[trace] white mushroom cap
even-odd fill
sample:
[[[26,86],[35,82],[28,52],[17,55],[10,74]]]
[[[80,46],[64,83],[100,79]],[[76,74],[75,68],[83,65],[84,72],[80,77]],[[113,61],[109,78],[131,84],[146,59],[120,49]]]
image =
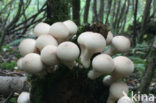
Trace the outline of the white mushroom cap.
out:
[[[123,36],[115,36],[112,40],[112,45],[117,51],[118,52],[122,52],[120,53],[128,51],[130,47],[130,40],[127,38]]]
[[[113,37],[113,35],[111,31],[109,31],[107,35],[106,42],[107,45],[111,44]]]
[[[93,60],[92,63],[93,70],[96,70],[94,71],[99,72],[105,74],[111,73],[114,69],[114,64],[113,60],[109,55],[105,54],[101,54],[97,55]]]
[[[129,90],[127,84],[123,82],[114,82],[110,87],[110,94],[116,99],[118,99],[122,97],[123,96],[124,96],[123,92],[128,93]]]
[[[67,39],[70,34],[70,32],[68,28],[67,29],[66,25],[61,22],[57,22],[53,24],[52,24],[49,31],[49,34],[56,38],[56,39],[59,43],[62,42]]]
[[[107,49],[104,53],[112,56],[113,55],[117,53],[123,53],[128,51],[130,47],[130,40],[127,38],[123,36],[116,36],[112,39],[111,46],[108,50]]]
[[[22,56],[24,56],[29,53],[32,53],[37,51],[36,45],[36,41],[33,39],[25,39],[21,41],[21,44],[20,42],[18,49],[19,47],[19,51]]]
[[[101,34],[97,33],[89,32],[85,32],[81,34],[80,35],[78,38],[78,42],[80,45],[84,45],[87,49],[91,50],[95,50],[95,52],[100,52],[105,48],[106,44],[106,42],[104,38]]]
[[[20,58],[19,60],[18,58],[17,65],[18,69],[21,69],[22,71],[22,59],[24,58]]]
[[[52,45],[48,45],[44,47],[41,52],[41,59],[45,64],[50,65],[56,65],[58,63],[58,59],[56,53],[57,47]]]
[[[81,50],[81,54],[80,58],[82,63],[85,68],[88,68],[90,64],[90,59],[94,53],[97,53],[103,51],[106,45],[106,42],[104,38],[101,34],[97,33],[89,32],[85,32],[81,34],[80,35],[78,38],[78,40],[77,40],[80,46]]]
[[[67,41],[62,43],[58,46],[57,51],[57,56],[61,61],[65,63],[65,62],[68,63],[72,62],[77,58],[78,58],[80,52],[78,46],[75,44],[71,42]]]
[[[65,24],[68,29],[69,29],[70,33],[70,37],[72,37],[75,33],[76,35],[77,30],[77,26],[73,21],[69,20],[65,21],[62,23]]]
[[[134,103],[131,98],[128,97],[128,96],[124,96],[120,98],[117,103]]]
[[[31,74],[35,74],[41,72],[42,71],[44,66],[41,60],[41,58],[39,54],[34,53],[30,53],[26,55],[22,60],[22,66],[23,70]]]
[[[19,96],[17,100],[17,103],[30,103],[30,93],[26,92],[22,92]]]
[[[115,65],[114,74],[120,75],[125,77],[126,76],[130,75],[134,70],[134,65],[132,61],[128,58],[124,56],[117,56],[119,57],[115,57],[113,60]]]
[[[37,36],[37,37],[41,35],[48,34],[49,33],[50,25],[46,23],[40,22],[42,23],[39,23],[35,26],[34,31],[35,36]]]
[[[50,35],[49,35],[45,34],[47,35],[42,35],[38,37],[36,41],[36,45],[38,49],[42,50],[45,46],[50,45],[58,46],[58,44],[55,38]]]
[[[71,42],[67,41],[62,43],[58,46],[57,53],[57,55],[60,60],[67,61],[72,61],[76,59],[77,57],[78,59],[79,53],[80,52],[78,46],[75,44]]]
[[[110,85],[112,82],[112,76],[110,75],[108,75],[104,77],[102,81],[104,85]]]

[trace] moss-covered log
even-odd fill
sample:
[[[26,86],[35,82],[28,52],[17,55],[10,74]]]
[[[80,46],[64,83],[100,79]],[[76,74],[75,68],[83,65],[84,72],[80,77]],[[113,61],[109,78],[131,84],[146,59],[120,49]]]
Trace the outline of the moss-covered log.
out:
[[[31,103],[106,103],[106,102],[108,95],[109,88],[104,86],[102,83],[102,78],[98,78],[97,80],[91,80],[87,78],[87,76],[88,70],[84,69],[81,69],[77,67],[74,67],[73,70],[68,69],[67,67],[60,65],[57,70],[54,72],[45,76],[45,77],[41,79],[36,77],[31,77],[32,86],[31,95]]]

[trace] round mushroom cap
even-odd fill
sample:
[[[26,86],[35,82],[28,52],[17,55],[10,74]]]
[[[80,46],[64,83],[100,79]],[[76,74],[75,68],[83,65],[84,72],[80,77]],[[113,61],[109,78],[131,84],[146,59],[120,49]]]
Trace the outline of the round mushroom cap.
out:
[[[50,65],[56,65],[58,63],[58,59],[56,53],[57,47],[52,45],[48,45],[42,49],[41,54],[41,59],[45,64]]]
[[[50,35],[49,35],[45,34],[47,35],[42,35],[38,37],[36,41],[36,45],[38,49],[42,50],[45,46],[50,45],[58,46],[58,43],[55,38]]]
[[[111,44],[113,37],[113,35],[111,31],[109,31],[107,35],[106,42],[107,45]]]
[[[131,98],[128,97],[128,96],[124,96],[120,98],[117,103],[134,103]]]
[[[67,39],[67,38],[70,34],[70,32],[66,26],[66,25],[61,22],[57,22],[53,24],[52,24],[49,31],[49,34],[56,38],[59,42],[61,42]]]
[[[123,92],[128,93],[129,90],[127,84],[123,82],[114,82],[110,87],[110,92],[113,97],[117,99],[122,98],[120,97],[124,96]]]
[[[127,76],[131,74],[134,70],[134,65],[132,61],[128,58],[124,56],[119,56],[117,57],[116,57],[113,59],[115,66],[114,72],[122,76]]]
[[[17,65],[18,69],[21,69],[22,71],[22,59],[24,58],[20,58],[19,60],[18,58]]]
[[[77,42],[78,41],[79,44],[85,46],[87,49],[97,51],[95,52],[100,52],[105,48],[106,44],[106,42],[104,38],[101,34],[97,33],[89,32],[85,32],[81,34],[80,33],[80,37],[79,35]]]
[[[39,54],[34,53],[30,53],[28,54],[23,58],[22,62],[22,66],[23,70],[31,74],[35,74],[41,72],[42,71],[44,66],[41,60],[41,58]]]
[[[26,92],[22,92],[19,96],[17,100],[17,103],[30,103],[30,93]]]
[[[127,38],[123,36],[115,36],[112,40],[112,46],[119,52],[125,52],[129,50],[130,46],[130,40]]]
[[[18,49],[19,47],[19,51],[22,56],[24,56],[30,53],[36,52],[37,50],[36,45],[36,41],[33,39],[25,39],[21,41],[21,44],[20,42]]]
[[[41,35],[48,34],[49,33],[50,25],[46,23],[40,22],[42,23],[39,23],[35,26],[34,31],[35,36],[37,36],[37,37]]]
[[[74,36],[72,35],[76,34],[77,30],[77,26],[73,21],[69,20],[65,21],[62,23],[65,24],[68,29],[69,29],[70,33],[70,35]]]
[[[111,73],[114,69],[114,63],[112,57],[108,56],[110,55],[104,54],[100,54],[98,55],[93,59],[92,64],[93,69],[98,72],[106,74]]]
[[[57,49],[57,55],[60,60],[67,61],[73,61],[77,58],[78,58],[80,52],[78,46],[75,44],[71,42],[67,41],[68,42],[64,42],[59,45]]]

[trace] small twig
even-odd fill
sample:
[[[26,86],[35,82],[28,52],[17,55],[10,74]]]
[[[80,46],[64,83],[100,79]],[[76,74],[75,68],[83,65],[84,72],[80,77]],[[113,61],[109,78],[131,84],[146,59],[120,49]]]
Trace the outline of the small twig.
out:
[[[13,96],[13,92],[12,91],[9,95],[2,103],[8,103],[8,100]]]

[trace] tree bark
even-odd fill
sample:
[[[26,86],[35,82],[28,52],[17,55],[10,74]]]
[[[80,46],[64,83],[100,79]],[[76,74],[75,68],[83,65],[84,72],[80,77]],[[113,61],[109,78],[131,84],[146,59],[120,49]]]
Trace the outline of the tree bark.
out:
[[[88,18],[90,5],[90,0],[86,0],[86,2],[84,14],[84,23],[87,23],[88,22]]]
[[[152,0],[146,0],[146,6],[145,4],[144,14],[142,18],[141,31],[139,32],[141,32],[138,38],[138,41],[141,42],[142,40],[143,35],[145,31],[147,21],[149,20],[150,12],[151,4]]]
[[[72,7],[73,11],[72,9],[73,19],[77,25],[80,25],[80,0],[72,0]]]
[[[113,25],[113,28],[116,34],[116,27],[118,20],[119,17],[118,17],[120,13],[121,4],[121,0],[118,1],[118,6],[115,13],[115,21]]]
[[[155,64],[156,58],[156,46],[155,48],[152,44],[151,50],[148,56],[147,57],[147,62],[148,62],[146,70],[144,74],[144,76],[141,82],[140,89],[139,89],[141,93],[149,93],[149,87],[155,72],[156,62]]]
[[[99,17],[99,21],[103,23],[104,13],[104,0],[100,0],[100,6]]]
[[[93,23],[95,22],[99,22],[98,21],[97,8],[97,0],[94,0],[93,5]]]
[[[133,35],[132,40],[133,38],[132,46],[135,47],[136,43],[137,31],[136,30],[137,20],[137,16],[138,4],[138,0],[136,0],[135,5],[134,17],[133,26],[133,30],[132,37]]]
[[[55,22],[62,21],[66,20],[70,18],[69,11],[70,10],[69,3],[67,0],[47,0],[46,5],[47,6],[46,11],[47,18],[46,21],[47,23],[51,24]]]
[[[123,5],[120,11],[120,14],[118,20],[117,19],[116,29],[119,29],[120,22],[125,14],[126,2],[128,0],[125,0]]]
[[[112,4],[112,0],[108,0],[108,4],[107,7],[108,5],[107,10],[108,8],[106,20],[105,24],[109,23],[108,22],[109,16],[111,10]]]

